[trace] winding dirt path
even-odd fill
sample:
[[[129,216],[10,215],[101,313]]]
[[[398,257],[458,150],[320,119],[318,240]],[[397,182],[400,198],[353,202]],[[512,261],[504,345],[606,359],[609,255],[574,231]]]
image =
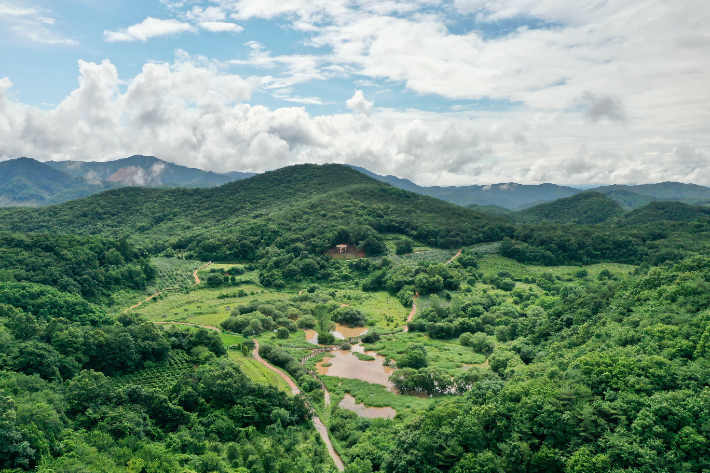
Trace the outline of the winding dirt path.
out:
[[[198,271],[212,264],[211,260],[210,262],[206,263],[198,268],[193,272],[193,275],[195,282],[194,286],[200,284],[201,281],[198,275]]]
[[[138,307],[144,303],[152,299],[161,294],[162,294],[162,291],[160,291],[139,302],[136,304],[128,308],[123,312],[124,314],[129,312],[129,311],[134,309]]]
[[[329,437],[327,428],[315,413],[312,419],[317,431],[326,445],[329,453],[339,471],[344,471],[344,464],[335,450]],[[259,345],[257,340],[253,339],[255,347],[252,353],[255,359],[264,366],[280,375],[288,384],[291,388],[292,394],[300,394],[300,390],[290,377],[289,377],[281,370],[273,366],[262,358],[258,353]]]
[[[279,369],[273,366],[262,358],[258,353],[259,347],[259,342],[255,339],[251,339],[255,342],[255,347],[252,352],[253,357],[260,363],[264,366],[273,371],[283,378],[287,383],[291,389],[292,394],[296,395],[300,394],[300,390],[297,386],[292,379]]]
[[[460,249],[459,249],[457,253],[446,263],[447,265],[454,261],[456,258],[460,256],[462,252],[462,248]]]
[[[184,322],[159,321],[155,321],[152,323],[159,324],[168,324],[179,325],[192,326],[216,331],[221,333],[222,331],[220,328],[211,326],[197,324]]]
[[[407,318],[407,322],[411,322],[412,321],[417,309],[416,302],[417,298],[419,297],[419,293],[415,293],[413,300],[412,310],[410,312]],[[404,332],[408,332],[408,325],[405,325],[403,329]]]
[[[159,291],[145,299],[130,307],[123,311],[124,314],[138,307],[144,303],[154,298],[163,293],[163,291]],[[195,285],[198,285],[201,281],[198,275],[198,271],[213,263],[209,262],[197,268],[193,273],[193,276],[195,280]],[[155,322],[158,323],[164,323],[162,322]]]

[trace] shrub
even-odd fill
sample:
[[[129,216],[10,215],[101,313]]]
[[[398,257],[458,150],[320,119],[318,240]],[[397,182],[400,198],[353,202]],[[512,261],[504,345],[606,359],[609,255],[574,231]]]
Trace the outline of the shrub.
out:
[[[328,332],[322,331],[323,332],[318,332],[318,343],[324,345],[330,345],[335,344],[335,339],[334,335]]]
[[[281,326],[283,327],[279,327],[276,331],[276,337],[280,339],[288,339],[290,334],[289,328]]]
[[[381,338],[380,334],[376,331],[372,330],[365,334],[361,337],[361,341],[364,343],[369,344],[375,343],[381,339]]]

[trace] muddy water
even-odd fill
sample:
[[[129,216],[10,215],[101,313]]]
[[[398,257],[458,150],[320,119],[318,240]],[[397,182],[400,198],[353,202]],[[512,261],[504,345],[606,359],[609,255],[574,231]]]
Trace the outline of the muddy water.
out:
[[[331,332],[336,338],[341,339],[346,339],[354,337],[358,337],[368,332],[370,330],[366,327],[357,327],[351,328],[347,325],[340,324],[336,324],[336,330]]]
[[[328,357],[322,362],[317,363],[316,366],[319,374],[360,380],[385,386],[390,390],[393,387],[389,380],[390,374],[394,372],[393,368],[383,366],[384,357],[378,355],[374,352],[366,352],[377,359],[370,361],[361,361],[349,351],[340,350],[336,350],[331,352],[335,357]],[[364,354],[364,349],[360,344],[353,346],[353,350]],[[331,366],[325,367],[321,365],[329,362]]]
[[[390,407],[366,407],[364,403],[358,405],[355,398],[351,395],[346,393],[344,397],[339,404],[339,407],[345,409],[350,410],[356,413],[361,417],[372,418],[385,418],[390,419],[394,418],[396,414],[396,410]]]
[[[354,337],[358,337],[368,332],[370,330],[366,327],[357,327],[351,328],[346,325],[336,324],[336,330],[330,332],[338,339],[342,340]],[[317,345],[318,343],[318,336],[316,330],[305,330],[305,337],[307,342]]]
[[[306,341],[315,345],[318,345],[318,335],[316,331],[314,330],[305,330],[305,335]]]

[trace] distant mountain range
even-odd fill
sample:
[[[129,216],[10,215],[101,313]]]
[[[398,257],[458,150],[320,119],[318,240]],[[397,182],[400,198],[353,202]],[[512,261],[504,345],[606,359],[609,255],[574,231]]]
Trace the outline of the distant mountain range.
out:
[[[43,163],[53,168],[85,179],[90,182],[108,181],[126,185],[156,187],[213,187],[253,176],[255,173],[234,172],[226,174],[221,174],[178,165],[150,156],[135,155],[130,157],[113,161],[101,162],[61,161],[50,161]]]
[[[127,186],[158,187],[182,187],[195,188],[214,187],[253,176],[255,173],[234,172],[221,174],[178,165],[153,157],[136,155],[127,158],[106,162],[54,161],[42,162],[29,158],[21,158],[0,162],[0,206],[41,206],[59,203],[83,197],[107,190]]]
[[[251,177],[257,174],[237,171],[223,174],[178,165],[150,156],[135,155],[127,158],[104,162],[60,161],[40,162],[30,158],[21,158],[0,162],[0,206],[40,206],[58,203],[125,186],[208,188]],[[553,184],[525,185],[511,182],[488,185],[450,186],[420,186],[409,180],[390,175],[382,176],[356,166],[348,166],[370,177],[398,188],[429,196],[492,214],[504,215],[523,221],[532,221],[544,214],[547,221],[556,221],[563,217],[550,217],[556,207],[539,209],[513,217],[510,211],[519,211],[535,206],[581,194],[582,190],[572,187]],[[602,194],[610,199],[624,211],[640,208],[654,201],[674,201],[695,205],[710,205],[710,188],[693,184],[665,182],[656,184],[603,186],[587,190]],[[597,195],[594,199],[585,198],[571,203],[586,208],[599,206],[601,201]]]
[[[363,168],[350,166],[371,177],[399,188],[445,200],[459,205],[466,206],[489,213],[506,214],[506,210],[522,210],[540,204],[586,192],[594,191],[605,195],[613,200],[625,211],[641,207],[653,201],[676,201],[693,205],[710,205],[710,188],[694,184],[687,184],[675,182],[666,182],[654,184],[601,186],[584,191],[571,187],[553,184],[525,185],[514,183],[505,183],[482,186],[478,185],[450,187],[431,186],[431,187],[420,186],[409,180],[390,175],[384,176],[373,173]]]

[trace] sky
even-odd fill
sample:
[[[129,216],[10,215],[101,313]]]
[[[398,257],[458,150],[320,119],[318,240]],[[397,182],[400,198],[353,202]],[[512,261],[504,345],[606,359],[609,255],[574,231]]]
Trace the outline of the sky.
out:
[[[215,172],[242,171],[260,172],[298,163],[347,163],[413,180],[420,185],[460,185],[511,182],[580,185],[674,181],[710,184],[710,1],[698,0],[150,0],[135,2],[110,0],[0,0],[0,161],[24,156],[41,160],[105,161],[140,154]]]

